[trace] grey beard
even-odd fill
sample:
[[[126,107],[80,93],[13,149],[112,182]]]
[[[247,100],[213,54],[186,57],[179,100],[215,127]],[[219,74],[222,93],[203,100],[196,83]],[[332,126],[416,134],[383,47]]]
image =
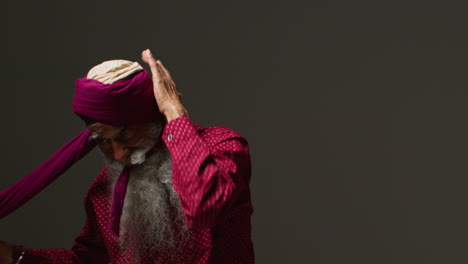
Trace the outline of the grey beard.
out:
[[[172,170],[170,153],[163,143],[162,148],[157,150],[140,165],[136,166],[131,170],[120,223],[120,244],[123,249],[128,248],[137,249],[135,260],[139,260],[142,255],[156,256],[158,250],[162,249],[174,251],[181,247],[187,240],[189,236],[189,229],[184,220],[180,199],[173,187],[172,182]],[[109,165],[108,174],[110,180],[111,194],[114,185],[123,168],[123,164],[113,163]]]

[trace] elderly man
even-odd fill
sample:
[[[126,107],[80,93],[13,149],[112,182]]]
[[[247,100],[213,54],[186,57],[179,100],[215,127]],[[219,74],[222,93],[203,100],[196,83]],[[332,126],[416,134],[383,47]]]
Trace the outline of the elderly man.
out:
[[[250,218],[253,211],[250,196],[249,184],[251,169],[247,142],[241,135],[225,127],[201,127],[192,123],[180,101],[179,94],[169,73],[159,60],[155,59],[149,50],[144,50],[141,58],[150,66],[152,77],[137,63],[121,60],[107,61],[92,68],[85,77],[77,80],[73,105],[74,111],[87,123],[87,129],[63,147],[40,167],[0,194],[0,217],[6,216],[24,203],[61,174],[97,144],[102,152],[107,164],[93,182],[85,198],[86,222],[71,250],[65,249],[33,249],[1,242],[0,247],[0,263],[38,264],[43,263],[156,263],[160,264],[177,263],[220,263],[254,263]]]

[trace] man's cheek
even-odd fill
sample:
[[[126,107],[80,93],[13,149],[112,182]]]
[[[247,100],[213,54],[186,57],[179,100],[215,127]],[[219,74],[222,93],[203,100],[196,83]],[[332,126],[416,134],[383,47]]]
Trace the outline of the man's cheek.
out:
[[[107,158],[112,160],[113,158],[113,152],[112,147],[105,144],[100,144],[99,147],[101,151]]]

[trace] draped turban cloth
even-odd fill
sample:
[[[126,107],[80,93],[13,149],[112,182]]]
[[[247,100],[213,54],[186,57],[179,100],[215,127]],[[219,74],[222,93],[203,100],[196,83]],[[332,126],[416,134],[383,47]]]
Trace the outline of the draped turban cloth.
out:
[[[150,75],[137,63],[124,60],[114,60],[104,62],[92,68],[85,77],[77,79],[73,101],[73,111],[85,120],[91,120],[114,126],[125,126],[137,124],[142,124],[158,120],[162,117],[157,107],[153,92],[153,85]],[[90,130],[86,129],[64,145],[46,161],[30,173],[22,178],[12,186],[0,192],[0,218],[5,217],[20,207],[50,184],[66,171],[76,162],[91,151],[97,143],[90,137]],[[119,235],[119,225],[129,174],[129,167],[125,167],[118,179],[114,188],[109,226],[115,234]]]

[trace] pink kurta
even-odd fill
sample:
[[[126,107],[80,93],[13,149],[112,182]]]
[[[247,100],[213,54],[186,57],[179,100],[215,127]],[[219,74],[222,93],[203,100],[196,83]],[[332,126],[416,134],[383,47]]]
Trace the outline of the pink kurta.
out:
[[[249,183],[251,175],[251,167],[247,141],[240,135],[226,127],[215,127],[203,128],[192,123],[188,117],[182,116],[166,124],[162,137],[172,155],[173,185],[180,197],[186,223],[192,230],[191,240],[181,254],[175,255],[171,252],[159,251],[156,260],[143,259],[142,263],[175,264],[227,264],[254,263],[253,245],[251,239],[251,215],[253,211],[250,195]],[[73,263],[104,263],[123,264],[130,263],[132,249],[119,250],[117,238],[108,228],[110,208],[110,196],[105,167],[94,181],[85,197],[85,206],[87,217],[85,225],[76,239],[72,249],[27,249],[22,264],[33,264],[48,263],[52,264]],[[18,255],[19,247],[15,247],[15,255]]]

